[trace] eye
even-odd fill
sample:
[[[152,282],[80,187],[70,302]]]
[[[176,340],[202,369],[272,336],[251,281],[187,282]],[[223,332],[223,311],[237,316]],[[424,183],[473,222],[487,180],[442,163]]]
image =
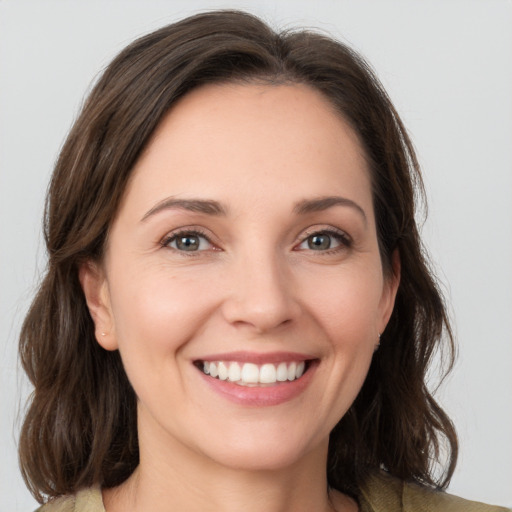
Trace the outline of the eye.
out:
[[[314,250],[325,250],[330,249],[333,241],[331,236],[325,233],[320,233],[318,234],[312,235],[307,238],[306,241],[309,249]]]
[[[339,248],[343,246],[348,247],[350,246],[350,239],[344,233],[330,230],[326,230],[320,231],[308,235],[297,247],[300,250],[309,250],[321,252]]]
[[[178,251],[191,252],[195,252],[209,250],[213,247],[210,241],[205,235],[195,231],[184,231],[173,234],[162,242],[162,245]]]

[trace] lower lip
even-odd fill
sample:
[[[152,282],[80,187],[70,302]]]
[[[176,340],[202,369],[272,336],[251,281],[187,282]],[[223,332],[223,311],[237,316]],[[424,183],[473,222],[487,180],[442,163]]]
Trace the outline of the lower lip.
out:
[[[248,406],[269,406],[278,405],[289,401],[300,395],[307,387],[311,381],[317,365],[312,362],[309,366],[308,370],[299,378],[293,381],[278,383],[272,386],[261,387],[257,386],[243,386],[211,377],[198,370],[204,380],[214,391],[230,401],[237,404]]]

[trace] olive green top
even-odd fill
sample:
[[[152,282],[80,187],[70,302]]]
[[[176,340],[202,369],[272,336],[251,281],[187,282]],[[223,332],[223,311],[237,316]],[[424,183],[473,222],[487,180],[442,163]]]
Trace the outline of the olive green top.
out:
[[[406,483],[384,474],[379,474],[369,479],[366,486],[362,489],[359,499],[360,512],[503,512],[512,510],[504,508],[466,500],[443,492],[421,487],[415,484]],[[64,496],[56,499],[38,508],[36,512],[105,512],[100,487],[92,487],[80,491],[75,495]]]

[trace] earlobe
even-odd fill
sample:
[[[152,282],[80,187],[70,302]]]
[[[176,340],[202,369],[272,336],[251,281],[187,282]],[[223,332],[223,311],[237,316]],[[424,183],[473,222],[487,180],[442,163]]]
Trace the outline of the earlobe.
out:
[[[110,351],[118,349],[115,333],[113,317],[111,308],[108,284],[103,270],[94,262],[88,261],[80,265],[79,272],[79,280],[84,293],[87,305],[95,326],[95,334],[97,342],[105,349]]]

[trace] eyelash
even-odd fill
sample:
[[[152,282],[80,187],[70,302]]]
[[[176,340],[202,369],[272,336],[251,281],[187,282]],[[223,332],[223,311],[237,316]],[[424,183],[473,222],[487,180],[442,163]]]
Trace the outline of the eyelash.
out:
[[[205,239],[210,245],[215,246],[208,235],[203,231],[197,228],[189,229],[184,228],[174,232],[163,238],[160,244],[163,248],[167,248],[179,253],[185,256],[192,257],[203,251],[184,251],[177,249],[169,247],[170,244],[176,240],[181,237],[192,236],[196,236]]]
[[[306,231],[300,242],[295,246],[297,247],[306,242],[310,237],[322,235],[326,235],[330,237],[335,239],[340,245],[336,247],[321,251],[315,251],[311,249],[309,250],[313,252],[317,252],[321,255],[328,255],[337,253],[345,249],[349,249],[352,245],[352,240],[345,232],[331,228],[324,229],[317,229],[310,231]]]
[[[299,243],[294,246],[294,250],[299,246],[307,241],[310,237],[314,236],[325,235],[335,239],[340,245],[336,247],[323,250],[316,251],[309,249],[312,252],[317,252],[322,255],[327,255],[336,253],[342,250],[352,247],[352,239],[343,231],[329,228],[327,229],[318,229],[305,232]],[[196,228],[190,229],[184,228],[174,232],[162,239],[160,244],[163,248],[167,248],[189,257],[193,257],[204,251],[185,251],[170,247],[170,244],[181,237],[190,236],[195,236],[203,238],[211,245],[215,248],[215,245],[204,231]]]

